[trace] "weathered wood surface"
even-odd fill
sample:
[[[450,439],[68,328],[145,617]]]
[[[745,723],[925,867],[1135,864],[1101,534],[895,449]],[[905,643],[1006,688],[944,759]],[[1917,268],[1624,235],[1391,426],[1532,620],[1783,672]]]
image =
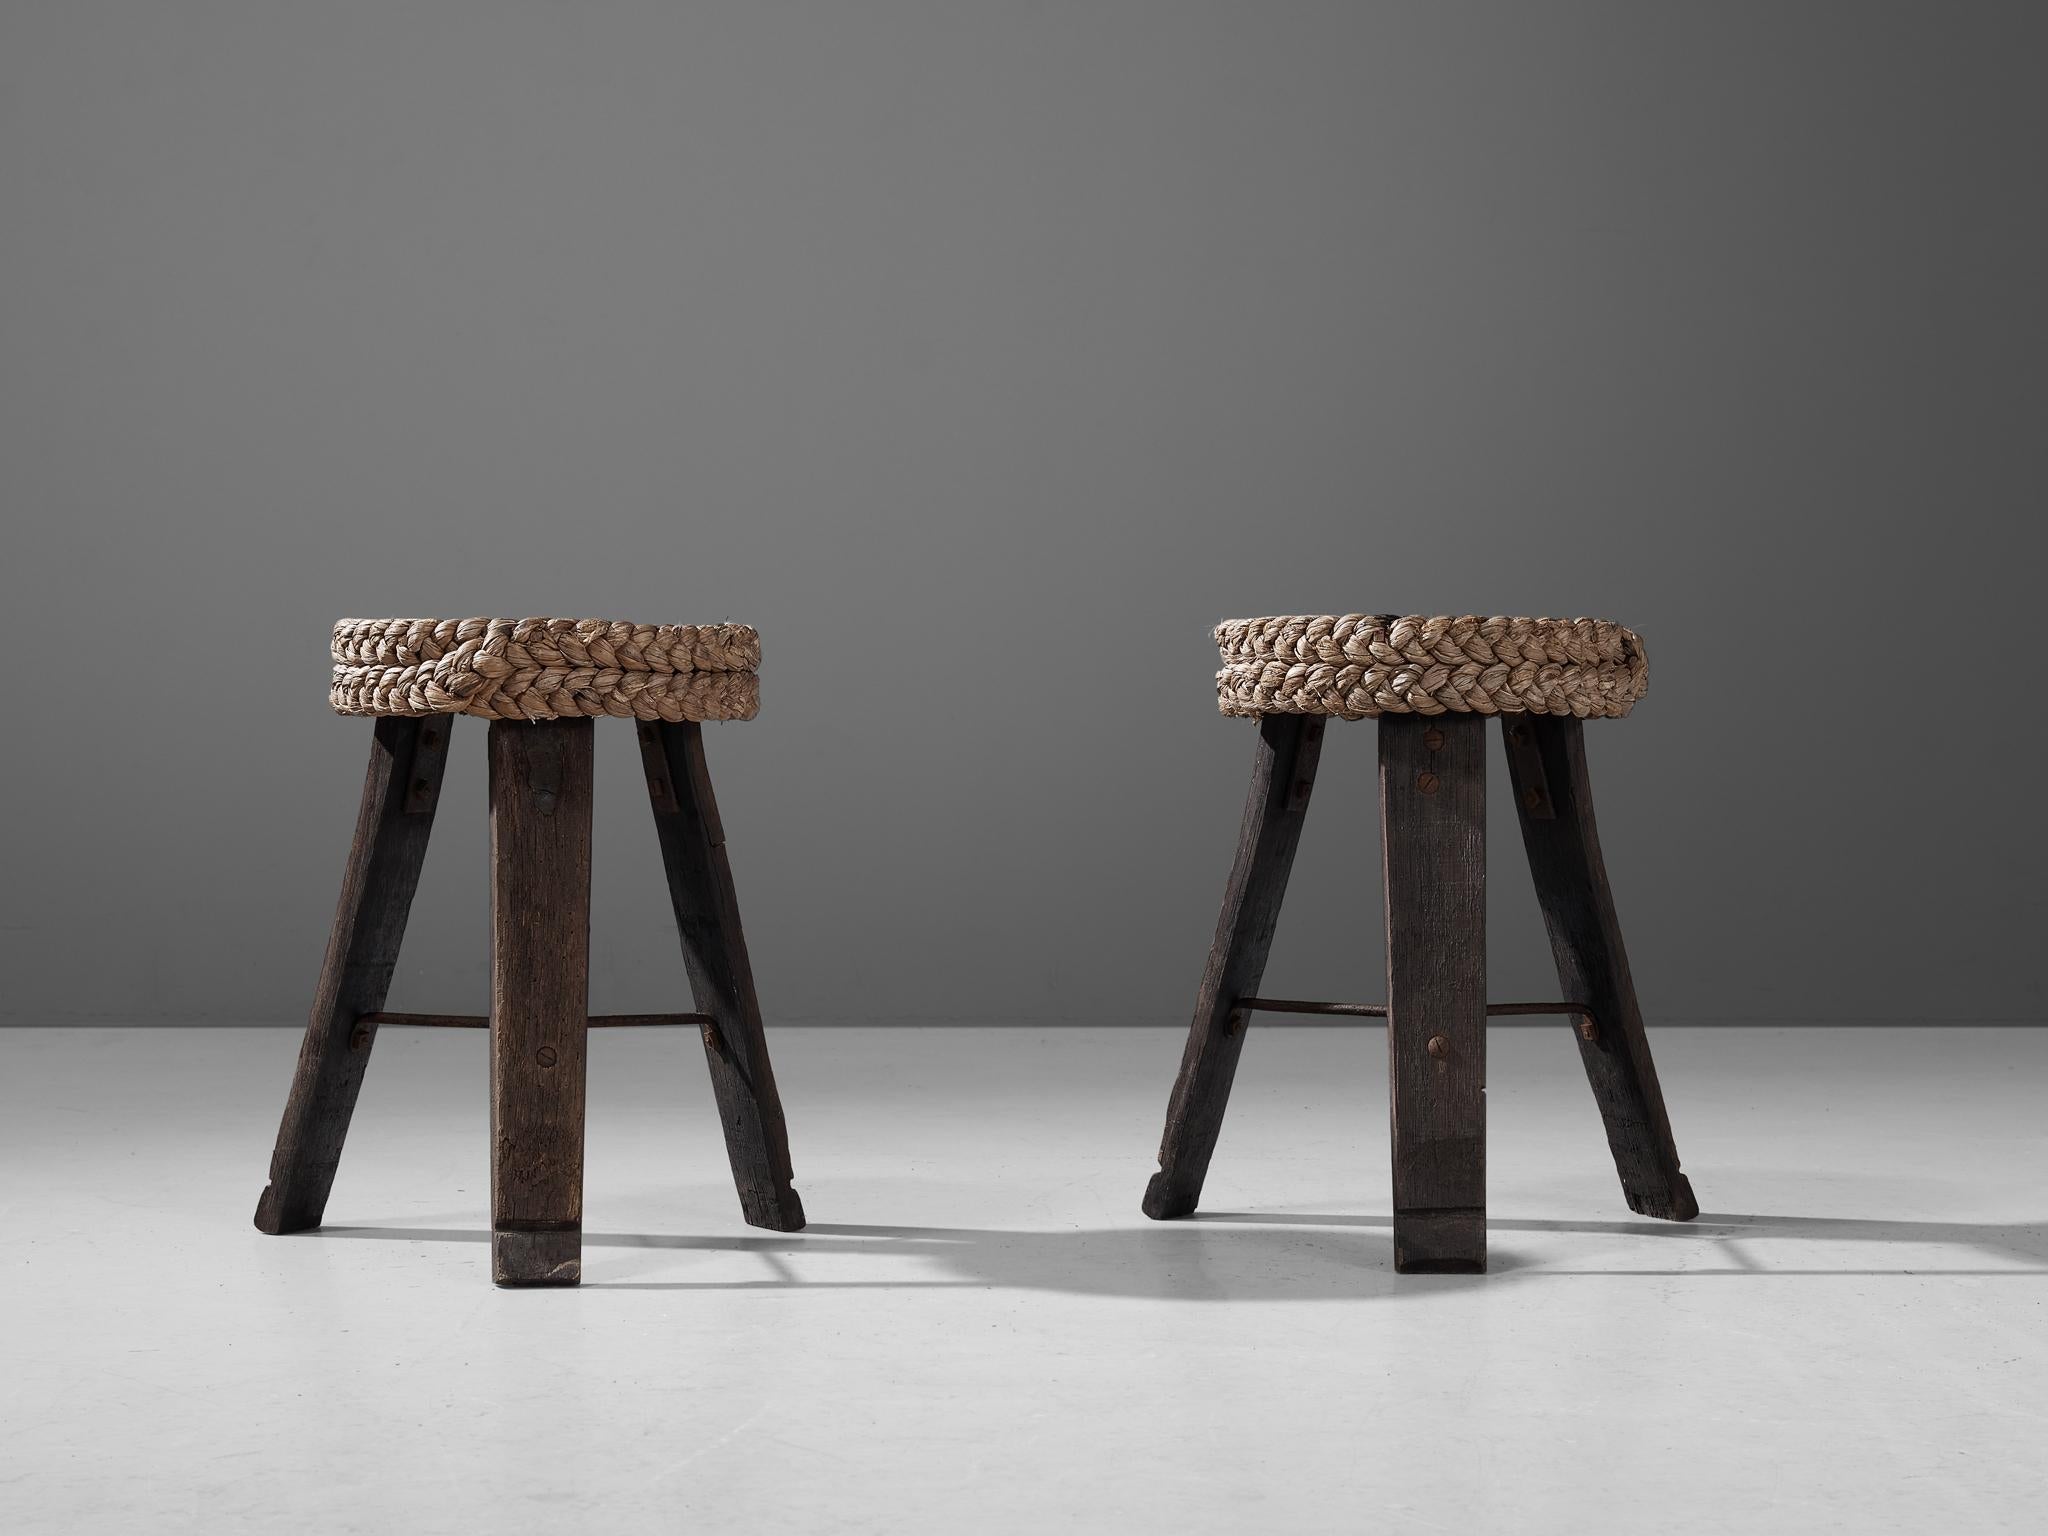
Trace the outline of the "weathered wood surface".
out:
[[[359,1023],[359,1016],[378,1012],[386,1000],[431,831],[452,723],[447,717],[377,719],[359,813],[326,954],[271,1161],[270,1178],[256,1209],[255,1226],[275,1235],[317,1227],[321,1222],[376,1033],[375,1026]]]
[[[1399,1271],[1477,1271],[1485,1269],[1485,1021],[1487,1016],[1485,922],[1485,718],[1456,714],[1443,716],[1387,715],[1379,721],[1379,757],[1386,914],[1395,1263]]]
[[[1314,783],[1326,722],[1321,716],[1273,715],[1260,719],[1251,783],[1236,852],[1181,1065],[1170,1100],[1157,1171],[1150,1181],[1142,1208],[1154,1220],[1184,1217],[1196,1209],[1221,1126],[1245,1034],[1245,1016],[1232,1007],[1237,999],[1255,994],[1265,968]]]
[[[1685,1221],[1698,1215],[1697,1201],[1680,1165],[1635,992],[1595,824],[1582,723],[1570,717],[1530,716],[1504,717],[1503,729],[1522,832],[1564,996],[1589,1009],[1598,1027],[1578,1032],[1579,1046],[1629,1206],[1639,1214]]]
[[[786,1125],[770,1059],[722,827],[704,754],[701,725],[647,721],[639,726],[643,765],[683,954],[696,1009],[713,1020],[702,1031],[710,1075],[744,1219],[752,1225],[780,1231],[802,1230],[806,1219],[793,1179]]]
[[[535,722],[492,720],[489,731],[492,898],[491,1103],[493,1278],[501,1285],[574,1285],[580,1278],[593,779],[593,720],[566,719]]]

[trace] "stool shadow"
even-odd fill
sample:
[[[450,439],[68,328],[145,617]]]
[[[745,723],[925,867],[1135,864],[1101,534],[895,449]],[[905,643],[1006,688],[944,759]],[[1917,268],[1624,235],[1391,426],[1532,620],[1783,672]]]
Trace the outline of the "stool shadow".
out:
[[[1063,1232],[993,1229],[814,1223],[798,1234],[686,1235],[585,1232],[585,1290],[912,1289],[1002,1289],[1144,1299],[1213,1300],[1357,1300],[1483,1284],[1484,1276],[1401,1276],[1392,1274],[1391,1234],[1309,1231],[1303,1225],[1227,1232],[1201,1220]],[[607,1279],[589,1251],[597,1248],[755,1255],[768,1272],[757,1278],[705,1280]],[[804,1278],[788,1260],[839,1256],[918,1262],[920,1273],[869,1278]],[[321,1228],[320,1235],[350,1239],[486,1243],[488,1230],[377,1225]],[[1491,1257],[1495,1271],[1513,1267],[1513,1258],[1496,1247]]]
[[[2048,1277],[2048,1221],[1984,1224],[1751,1214],[1705,1214],[1693,1222],[1493,1219],[1489,1276],[1397,1276],[1392,1269],[1391,1219],[1386,1215],[1220,1212],[1176,1222],[1065,1231],[816,1223],[796,1235],[674,1235],[585,1232],[585,1248],[757,1255],[767,1273],[751,1279],[607,1280],[602,1259],[583,1288],[669,1290],[982,1288],[1160,1300],[1362,1300],[1425,1297],[1482,1285],[1569,1277],[1844,1276]],[[1516,1232],[1621,1236],[1695,1245],[1688,1263],[1566,1269],[1539,1264],[1501,1239]],[[1783,1241],[1966,1250],[1979,1264],[1815,1264],[1804,1251],[1780,1265],[1759,1247]],[[866,1278],[805,1278],[789,1261],[838,1256],[919,1261],[920,1274]],[[487,1230],[364,1225],[322,1229],[329,1237],[486,1243]]]
[[[1706,1245],[1735,1261],[1723,1267],[1695,1264],[1679,1268],[1565,1269],[1527,1266],[1528,1276],[1613,1275],[1676,1276],[1714,1275],[1965,1276],[2048,1276],[2048,1220],[1995,1223],[1946,1222],[1751,1213],[1703,1213],[1692,1221],[1488,1219],[1488,1232],[1561,1232],[1628,1236]],[[1982,1257],[2009,1261],[1982,1267],[1895,1265],[1887,1267],[1820,1266],[1796,1267],[1764,1262],[1746,1246],[1753,1241],[1789,1241],[1828,1243],[1865,1242],[1890,1245],[1964,1249]],[[1390,1217],[1310,1213],[1207,1213],[1195,1220],[1232,1224],[1388,1227]]]

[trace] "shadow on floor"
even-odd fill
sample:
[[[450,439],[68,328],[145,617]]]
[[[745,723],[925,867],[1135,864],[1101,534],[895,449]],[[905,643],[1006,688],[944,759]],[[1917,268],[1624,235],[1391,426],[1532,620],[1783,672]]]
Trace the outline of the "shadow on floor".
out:
[[[1141,1227],[1060,1232],[814,1223],[798,1234],[713,1236],[637,1235],[585,1232],[585,1288],[666,1290],[990,1288],[1055,1291],[1069,1294],[1191,1300],[1294,1299],[1358,1300],[1395,1292],[1390,1235],[1309,1230],[1305,1225],[1234,1230],[1199,1220]],[[654,1280],[608,1278],[605,1249],[752,1254],[762,1260],[766,1273],[752,1279]],[[367,1226],[323,1228],[318,1236],[414,1241],[487,1242],[487,1230]],[[801,1256],[898,1260],[873,1278],[805,1278],[788,1261]],[[1398,1286],[1443,1290],[1482,1282],[1483,1276],[1402,1276]],[[1491,1258],[1496,1271],[1514,1268],[1514,1258],[1495,1245]]]
[[[586,1232],[585,1249],[755,1254],[767,1272],[750,1279],[611,1279],[612,1254],[587,1252],[585,1288],[674,1290],[998,1288],[1096,1296],[1186,1300],[1360,1300],[1399,1295],[1428,1295],[1515,1279],[1579,1276],[2048,1276],[2048,1221],[2002,1225],[1759,1215],[1704,1215],[1694,1222],[1491,1220],[1490,1276],[1395,1276],[1389,1217],[1376,1215],[1212,1213],[1177,1222],[1063,1232],[815,1223],[798,1235],[679,1236]],[[1681,1261],[1658,1266],[1563,1269],[1533,1263],[1502,1237],[1519,1232],[1621,1236],[1685,1245]],[[1803,1251],[1776,1265],[1754,1245],[1786,1241],[1826,1244],[1849,1242],[1955,1250],[2005,1262],[1968,1267],[1922,1264],[1814,1266]],[[917,1272],[868,1278],[805,1278],[788,1262],[799,1255],[918,1260]],[[325,1228],[319,1236],[416,1242],[487,1242],[485,1229],[379,1226]]]
[[[1586,1269],[1526,1266],[1528,1275],[1702,1276],[1725,1275],[1788,1276],[2048,1276],[2048,1221],[2001,1223],[1942,1222],[1755,1214],[1703,1213],[1693,1221],[1488,1219],[1489,1236],[1505,1232],[1604,1234],[1684,1243],[1703,1261],[1672,1267],[1609,1267]],[[2008,1261],[1979,1268],[1901,1263],[1887,1266],[1825,1265],[1809,1267],[1772,1262],[1747,1246],[1755,1242],[1854,1243],[1966,1250],[1970,1255]],[[1309,1213],[1206,1213],[1193,1218],[1204,1223],[1389,1228],[1390,1217]]]

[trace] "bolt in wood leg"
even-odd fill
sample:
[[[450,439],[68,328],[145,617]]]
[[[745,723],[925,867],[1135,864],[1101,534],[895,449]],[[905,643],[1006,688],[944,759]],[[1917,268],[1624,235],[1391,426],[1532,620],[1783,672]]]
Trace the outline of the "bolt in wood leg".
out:
[[[575,1285],[580,1277],[588,979],[593,720],[565,719],[536,722],[493,720],[488,734],[492,881],[491,1099],[493,1279],[503,1286]]]
[[[1479,1272],[1486,1268],[1485,1195],[1485,719],[1480,715],[1387,715],[1379,721],[1379,756],[1387,941],[1395,1267],[1402,1272]]]
[[[779,1231],[800,1231],[807,1221],[793,1179],[785,1120],[769,1056],[722,827],[704,754],[700,724],[647,722],[638,727],[644,767],[670,894],[696,1010],[712,1017],[703,1034],[709,1070],[744,1219],[751,1225]]]
[[[1170,1101],[1157,1172],[1151,1179],[1143,1203],[1144,1212],[1155,1219],[1178,1219],[1195,1211],[1220,1129],[1244,1037],[1246,1016],[1232,1009],[1237,998],[1257,995],[1314,783],[1326,722],[1321,716],[1274,715],[1261,718],[1250,790],[1235,857],[1182,1062]]]
[[[1698,1215],[1697,1201],[1680,1165],[1635,992],[1597,834],[1581,722],[1573,717],[1504,716],[1503,729],[1520,824],[1565,1000],[1589,1007],[1597,1028],[1591,1039],[1581,1032],[1579,1046],[1629,1206],[1639,1214],[1685,1221]]]
[[[276,1235],[320,1226],[376,1032],[374,1025],[358,1025],[358,1016],[383,1009],[431,831],[452,720],[446,717],[400,718],[378,718],[360,808],[324,963],[271,1162],[270,1179],[253,1218],[258,1229]]]

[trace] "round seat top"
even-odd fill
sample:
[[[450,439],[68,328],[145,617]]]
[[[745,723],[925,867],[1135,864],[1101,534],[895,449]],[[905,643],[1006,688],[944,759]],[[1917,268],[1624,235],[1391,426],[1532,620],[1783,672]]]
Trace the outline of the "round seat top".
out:
[[[1610,621],[1513,617],[1354,615],[1284,616],[1224,621],[1215,631],[1223,665],[1217,676],[1219,707],[1223,715],[1315,714],[1355,720],[1388,714],[1529,713],[1593,718],[1625,716],[1647,689],[1647,664],[1641,640],[1632,631]]]
[[[342,714],[384,716],[459,714],[527,721],[604,715],[673,722],[752,719],[758,710],[759,636],[748,625],[651,625],[589,619],[342,619],[333,628],[331,705]]]

